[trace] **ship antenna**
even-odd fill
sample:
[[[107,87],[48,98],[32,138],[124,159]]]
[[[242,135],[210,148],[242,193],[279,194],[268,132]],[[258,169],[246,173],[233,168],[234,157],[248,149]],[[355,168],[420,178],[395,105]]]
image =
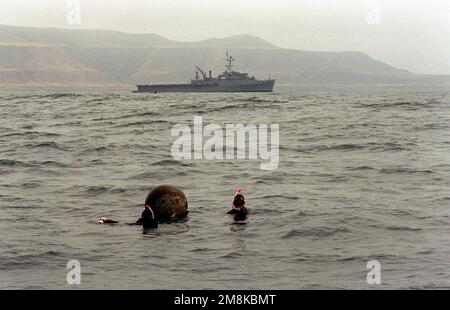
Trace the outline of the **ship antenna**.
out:
[[[232,65],[232,61],[234,61],[234,59],[230,54],[230,57],[227,50],[226,53],[226,61],[229,63],[226,65],[227,71],[231,73]]]

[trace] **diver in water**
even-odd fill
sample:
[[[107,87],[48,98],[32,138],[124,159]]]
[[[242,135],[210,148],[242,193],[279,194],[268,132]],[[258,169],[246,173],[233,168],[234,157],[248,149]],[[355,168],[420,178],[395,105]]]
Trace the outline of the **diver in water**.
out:
[[[101,224],[115,224],[120,222],[117,221],[111,220],[105,217],[100,217],[102,218],[99,218],[97,222]]]
[[[134,223],[127,223],[127,225],[142,225],[144,229],[145,228],[155,228],[158,226],[158,222],[155,220],[153,211],[150,207],[149,205],[145,205],[145,208],[141,215],[141,217]],[[105,217],[102,217],[97,220],[97,223],[104,224],[114,224],[119,223],[118,221],[112,220]]]
[[[230,214],[235,215],[235,220],[237,221],[241,220],[245,220],[248,213],[248,211],[246,207],[245,206],[245,198],[240,189],[238,189],[235,194],[232,206],[232,210],[228,211],[227,214]]]
[[[146,204],[144,210],[141,215],[141,219],[140,217],[136,222],[136,224],[141,225],[143,225],[144,228],[156,228],[158,225],[158,223],[155,218],[153,211],[150,206]]]

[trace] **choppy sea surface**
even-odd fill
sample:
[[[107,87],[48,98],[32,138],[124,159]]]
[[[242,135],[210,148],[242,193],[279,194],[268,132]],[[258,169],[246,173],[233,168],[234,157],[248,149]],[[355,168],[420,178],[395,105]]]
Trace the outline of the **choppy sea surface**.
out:
[[[82,92],[78,93],[30,92],[0,92],[0,288],[85,289],[105,288],[124,289],[339,289],[450,288],[450,225],[450,91],[353,91],[333,91],[261,94],[154,94]],[[261,160],[202,160],[176,161],[171,157],[172,129],[175,124],[193,125],[194,115],[202,115],[204,125],[211,123],[280,124],[280,160],[278,170],[266,171],[260,169]],[[143,231],[141,227],[121,224],[135,221],[140,215],[146,195],[153,187],[165,183],[176,184],[185,192],[189,202],[189,217],[183,221],[161,225],[155,230]],[[251,213],[244,223],[236,223],[227,213],[237,187],[242,189]],[[81,285],[73,286],[66,283],[67,261],[77,259],[81,265]],[[381,285],[368,285],[367,280],[367,261],[378,260],[381,266]],[[122,223],[114,226],[97,224],[94,219],[104,215]]]

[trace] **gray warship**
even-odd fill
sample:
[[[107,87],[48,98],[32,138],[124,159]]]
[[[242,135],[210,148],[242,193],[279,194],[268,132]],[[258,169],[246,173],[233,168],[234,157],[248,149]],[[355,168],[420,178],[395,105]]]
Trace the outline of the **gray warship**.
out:
[[[187,84],[157,84],[137,85],[137,92],[150,92],[154,93],[165,92],[272,92],[274,87],[275,79],[271,79],[269,74],[269,79],[265,80],[258,80],[253,76],[251,76],[247,73],[243,73],[232,70],[232,62],[236,60],[226,52],[226,60],[227,62],[226,69],[223,73],[216,77],[212,77],[212,72],[210,69],[208,74],[197,66],[195,66],[198,71],[195,71],[195,78],[191,79],[191,83]],[[199,71],[201,75],[200,78]]]

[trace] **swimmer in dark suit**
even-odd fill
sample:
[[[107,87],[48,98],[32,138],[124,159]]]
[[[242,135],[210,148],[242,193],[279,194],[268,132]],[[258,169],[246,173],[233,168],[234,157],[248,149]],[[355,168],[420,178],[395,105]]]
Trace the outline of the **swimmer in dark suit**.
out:
[[[232,206],[232,210],[228,211],[227,214],[230,214],[235,215],[234,220],[237,221],[245,220],[247,216],[248,212],[247,208],[245,206],[245,198],[240,189],[238,189],[235,194]]]
[[[140,217],[136,222],[136,224],[141,225],[143,225],[144,228],[155,228],[158,226],[158,222],[155,219],[153,211],[150,206],[146,204],[145,207],[145,208],[141,215],[141,219]]]
[[[158,226],[158,222],[155,220],[153,211],[152,210],[149,205],[145,205],[145,208],[141,215],[141,217],[134,223],[127,223],[127,225],[142,225],[144,229],[151,228],[155,228]],[[115,224],[120,222],[112,220],[111,220],[105,217],[102,217],[97,220],[97,223],[104,224]]]

